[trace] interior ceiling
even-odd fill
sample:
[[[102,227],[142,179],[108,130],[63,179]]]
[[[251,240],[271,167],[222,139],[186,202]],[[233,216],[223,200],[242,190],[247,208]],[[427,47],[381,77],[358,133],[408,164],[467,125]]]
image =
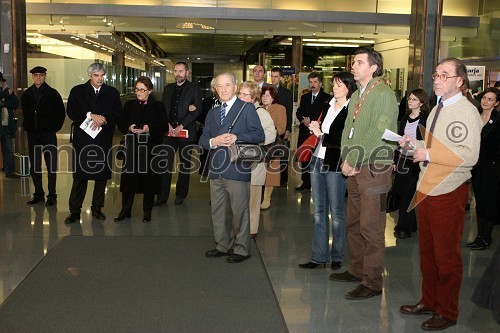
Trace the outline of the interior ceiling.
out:
[[[272,40],[276,36],[299,36],[311,38],[361,38],[374,39],[378,42],[393,39],[407,39],[409,35],[409,15],[372,13],[265,10],[210,8],[197,9],[193,8],[160,6],[145,6],[49,4],[27,3],[27,32],[37,32],[41,34],[94,34],[115,32],[144,33],[160,47],[167,58],[185,58],[186,56],[234,59],[248,52],[257,45],[263,45],[262,40]],[[475,18],[465,17],[443,17],[442,39],[461,37],[475,37],[479,20]]]

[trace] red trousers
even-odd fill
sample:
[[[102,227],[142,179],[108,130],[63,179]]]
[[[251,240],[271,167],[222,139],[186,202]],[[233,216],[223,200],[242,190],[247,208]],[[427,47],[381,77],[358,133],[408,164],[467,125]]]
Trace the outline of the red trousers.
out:
[[[421,303],[443,316],[451,320],[458,320],[458,302],[463,270],[461,254],[461,240],[464,226],[465,208],[468,199],[469,185],[463,184],[450,193],[436,196],[428,196],[418,205],[418,214],[420,257],[420,263],[422,275],[422,294]]]

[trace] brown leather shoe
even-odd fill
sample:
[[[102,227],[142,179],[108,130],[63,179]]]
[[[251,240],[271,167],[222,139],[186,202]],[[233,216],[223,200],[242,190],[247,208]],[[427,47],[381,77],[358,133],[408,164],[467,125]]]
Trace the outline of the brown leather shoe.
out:
[[[434,314],[434,311],[423,304],[419,303],[415,305],[404,305],[400,307],[400,312],[406,314],[414,315],[429,314]]]
[[[436,313],[435,313],[432,318],[422,323],[421,328],[425,330],[433,331],[442,330],[446,329],[448,327],[456,324],[456,321],[451,320],[444,317]]]
[[[329,276],[329,279],[333,281],[348,282],[360,282],[363,280],[353,275],[347,271],[346,271],[342,273],[334,273]]]

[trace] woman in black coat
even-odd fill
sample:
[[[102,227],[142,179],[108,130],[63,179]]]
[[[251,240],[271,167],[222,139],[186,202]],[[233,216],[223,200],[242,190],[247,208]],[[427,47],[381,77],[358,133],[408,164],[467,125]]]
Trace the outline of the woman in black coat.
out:
[[[124,119],[119,125],[121,131],[127,134],[125,143],[126,149],[125,159],[122,168],[120,187],[122,194],[122,208],[118,216],[113,219],[118,222],[130,217],[135,193],[144,193],[143,206],[144,214],[142,222],[146,223],[151,221],[151,212],[153,207],[155,194],[159,194],[161,190],[160,157],[156,147],[163,143],[163,137],[167,130],[166,110],[164,104],[154,100],[151,94],[153,87],[151,80],[147,77],[142,76],[137,79],[135,86],[135,91],[137,99],[126,102],[124,106]]]
[[[472,185],[476,202],[476,210],[478,230],[478,234],[474,241],[465,245],[473,250],[483,250],[488,248],[492,242],[492,233],[495,222],[497,218],[497,196],[498,190],[500,186],[500,112],[496,109],[500,103],[500,91],[496,88],[487,88],[480,94],[481,100],[481,117],[484,123],[481,133],[481,138],[479,158],[477,163],[472,170]]]
[[[414,163],[410,151],[401,150],[397,150],[395,155],[396,169],[393,188],[394,194],[400,198],[399,207],[399,216],[397,224],[394,230],[397,238],[403,239],[411,236],[411,232],[417,231],[417,225],[416,214],[414,209],[407,211],[416,191],[416,187],[420,171],[419,163]],[[429,113],[429,100],[428,95],[423,89],[415,89],[408,96],[407,101],[409,112],[401,118],[398,128],[398,134],[403,135],[408,135],[417,140],[422,140],[422,135],[419,129],[420,124],[425,127],[427,117]]]

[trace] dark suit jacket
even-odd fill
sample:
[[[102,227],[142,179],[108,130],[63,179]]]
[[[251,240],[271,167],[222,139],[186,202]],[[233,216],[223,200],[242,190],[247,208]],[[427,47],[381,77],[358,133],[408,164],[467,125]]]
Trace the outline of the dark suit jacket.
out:
[[[329,102],[332,97],[321,89],[318,94],[316,99],[313,104],[311,104],[312,96],[312,92],[310,92],[301,96],[300,106],[298,108],[296,114],[297,119],[301,122],[304,117],[309,117],[311,121],[316,121],[322,113],[322,119],[324,119],[329,108]],[[299,146],[309,137],[310,133],[309,129],[304,124],[300,122],[299,128],[299,132],[297,144],[297,148]]]
[[[67,115],[72,120],[74,125],[73,140],[73,161],[74,179],[85,180],[106,180],[111,178],[111,171],[110,167],[113,162],[109,152],[112,146],[112,140],[117,119],[123,117],[123,112],[119,92],[113,87],[103,84],[100,89],[98,97],[95,96],[95,91],[89,80],[85,83],[72,88],[67,102]],[[80,124],[86,119],[87,112],[102,115],[106,118],[107,124],[103,125],[100,133],[93,139],[80,128]],[[93,152],[97,155],[92,156]]]
[[[251,164],[239,164],[230,162],[228,148],[222,147],[210,148],[209,140],[227,132],[236,115],[244,104],[244,108],[233,127],[231,132],[237,136],[237,140],[245,142],[258,144],[264,142],[265,136],[260,120],[253,104],[244,102],[237,98],[235,102],[227,114],[221,126],[220,121],[220,106],[211,109],[206,117],[204,130],[199,142],[203,149],[210,150],[210,154],[207,163],[209,163],[209,178],[214,179],[220,176],[226,179],[241,181],[250,181],[251,173]]]
[[[179,140],[193,141],[197,141],[197,134],[196,121],[199,115],[202,111],[202,95],[201,88],[196,84],[189,81],[185,81],[185,85],[178,106],[178,122],[183,125],[184,129],[187,129],[189,133],[189,139],[181,139]],[[177,83],[172,83],[167,85],[166,85],[163,92],[162,101],[166,107],[167,121],[171,124],[171,119],[168,119],[170,114],[171,102],[174,88]],[[190,112],[188,108],[193,103],[196,107],[196,111]]]
[[[348,112],[348,108],[346,105],[340,112],[332,123],[329,130],[329,134],[324,134],[322,144],[326,149],[325,155],[324,162],[325,167],[330,171],[335,171],[340,172],[340,163],[339,163],[341,155],[341,142],[342,134],[347,116]]]
[[[286,110],[287,118],[287,123],[286,130],[290,132],[291,132],[292,119],[293,115],[293,99],[292,94],[290,90],[284,87],[280,86],[278,89],[277,93],[279,98],[279,102],[278,103],[284,106]]]

